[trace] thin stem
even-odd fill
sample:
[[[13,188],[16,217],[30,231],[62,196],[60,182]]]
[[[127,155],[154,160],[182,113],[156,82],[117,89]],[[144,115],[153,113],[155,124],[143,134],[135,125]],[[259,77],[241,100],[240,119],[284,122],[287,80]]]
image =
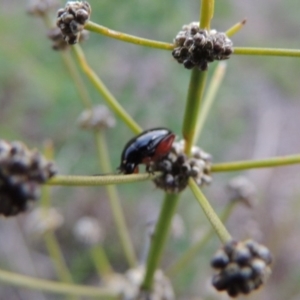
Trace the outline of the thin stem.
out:
[[[203,100],[203,105],[198,117],[198,119],[195,131],[195,135],[196,139],[199,139],[201,133],[209,112],[214,101],[225,74],[227,64],[224,62],[219,62],[213,74],[209,85],[207,89],[207,92]]]
[[[72,57],[70,51],[60,51],[61,53],[62,58],[67,69],[70,75],[74,82],[75,86],[76,87],[81,100],[84,107],[89,108],[93,107],[92,106],[92,102],[91,100],[85,84]]]
[[[197,256],[200,251],[206,244],[211,238],[214,234],[215,230],[211,228],[207,232],[201,239],[189,248],[188,249],[180,258],[167,269],[165,273],[168,277],[172,277],[175,276],[180,273],[183,269],[185,267]],[[226,206],[224,210],[221,214],[220,219],[222,222],[226,222],[226,221],[231,214],[232,211],[234,207],[237,202],[232,201]]]
[[[152,289],[153,279],[156,269],[158,268],[167,239],[171,222],[179,201],[179,194],[166,194],[158,220],[156,226],[154,234],[152,238],[151,244],[147,261],[146,272],[143,283],[142,282],[141,289],[148,291]]]
[[[9,285],[18,286],[35,290],[40,290],[53,293],[59,294],[63,294],[79,296],[94,297],[99,297],[99,299],[110,300],[120,299],[116,293],[110,290],[102,288],[91,287],[79,285],[71,284],[67,284],[59,282],[55,282],[31,277],[2,270],[0,270],[0,281]]]
[[[183,126],[183,136],[185,140],[185,153],[188,154],[190,153],[192,145],[194,144],[196,130],[196,126],[198,119],[199,114],[199,110],[205,87],[207,75],[207,71],[199,71],[198,69],[194,68],[192,71],[189,87],[186,105]]]
[[[99,186],[111,184],[119,184],[132,183],[149,180],[152,180],[161,175],[160,171],[154,174],[146,173],[141,174],[119,175],[112,175],[90,176],[84,176],[62,175],[58,175],[52,178],[46,182],[47,185],[72,186]]]
[[[271,158],[260,160],[252,160],[240,161],[225,163],[213,164],[211,170],[213,172],[224,172],[235,171],[251,169],[255,168],[259,168],[276,167],[294,164],[299,164],[300,162],[300,154],[296,155],[283,156]]]
[[[191,177],[189,180],[189,186],[208,219],[219,238],[223,243],[225,243],[231,240],[231,236],[217,215],[204,195],[195,182]]]
[[[206,29],[209,30],[210,28],[210,22],[213,16],[214,12],[214,0],[202,0],[201,2],[200,21],[200,26],[202,29]]]
[[[88,64],[86,60],[83,52],[79,45],[73,46],[74,52],[80,66],[87,76],[110,107],[123,121],[135,134],[141,133],[142,129],[135,121],[126,111],[119,103],[110,92],[104,84]]]
[[[116,187],[112,185],[108,185],[106,188],[109,198],[112,211],[120,239],[125,255],[130,266],[133,267],[137,265],[137,259],[133,247],[133,245],[125,219],[121,205],[119,196]],[[99,160],[101,168],[103,172],[111,172],[112,169],[110,163],[110,159],[106,141],[103,130],[95,133],[95,139],[97,147]]]
[[[49,231],[44,234],[44,238],[47,246],[48,251],[50,255],[55,268],[58,275],[61,280],[66,283],[73,283],[72,275],[69,271],[64,258],[61,252],[60,247],[55,236],[53,231]]]
[[[60,246],[56,238],[54,231],[51,229],[44,233],[43,237],[46,244],[47,249],[50,256],[54,265],[56,272],[61,281],[67,283],[73,283],[72,276],[68,268],[61,251]],[[46,215],[51,206],[50,191],[50,186],[44,186],[42,195],[41,204],[41,208]],[[45,157],[49,160],[53,160],[54,156],[54,149],[52,141],[49,140],[44,143],[44,153]],[[73,296],[69,299],[80,299],[77,297]]]
[[[90,21],[85,25],[85,29],[90,31],[110,37],[116,39],[120,40],[124,42],[132,43],[137,45],[166,50],[173,50],[174,46],[173,44],[169,43],[161,42],[153,40],[146,39],[123,33],[116,31],[100,25],[91,21]]]
[[[101,244],[99,244],[94,246],[90,249],[90,253],[93,260],[99,276],[100,278],[103,277],[107,278],[113,274],[113,270],[108,259],[104,250]]]
[[[243,20],[242,21],[237,23],[230,28],[225,32],[228,37],[230,37],[234,35],[241,30],[246,23],[247,20],[245,19]]]
[[[300,50],[293,49],[289,49],[269,48],[265,48],[247,47],[234,47],[234,51],[233,54],[240,55],[254,55],[269,56],[273,56],[292,57],[300,57]]]

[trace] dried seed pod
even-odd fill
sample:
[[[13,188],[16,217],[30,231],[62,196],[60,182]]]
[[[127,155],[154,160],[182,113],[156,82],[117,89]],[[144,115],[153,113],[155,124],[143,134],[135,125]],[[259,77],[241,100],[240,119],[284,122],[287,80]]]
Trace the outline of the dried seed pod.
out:
[[[208,63],[212,62],[216,60],[223,60],[228,59],[230,55],[233,51],[232,41],[227,37],[225,33],[219,32],[213,29],[209,31],[200,29],[199,27],[199,23],[193,21],[191,24],[183,26],[181,31],[177,35],[174,40],[175,47],[172,53],[173,57],[180,63],[184,63],[183,64],[185,68],[190,69],[197,67],[204,72],[208,67]]]
[[[40,190],[39,186],[53,176],[56,172],[53,163],[48,161],[35,150],[31,151],[23,144],[19,142],[15,142],[9,143],[3,140],[0,140],[0,215],[9,216],[17,215],[17,214],[26,210],[31,203],[39,197]]]
[[[200,186],[204,184],[209,184],[211,181],[210,171],[211,165],[211,158],[210,154],[204,152],[201,148],[194,146],[192,149],[192,157],[187,157],[184,152],[184,141],[179,142],[174,142],[171,151],[167,155],[158,160],[151,163],[149,170],[152,172],[158,171],[163,172],[161,176],[154,179],[156,186],[170,193],[177,193],[185,189],[188,183],[188,179],[191,177],[195,179],[196,183]]]
[[[56,24],[60,29],[64,39],[67,43],[72,45],[77,43],[84,28],[85,23],[89,20],[91,13],[91,8],[90,4],[86,1],[80,2],[82,1],[68,1],[64,9],[59,9],[57,13],[57,20]]]
[[[97,130],[105,128],[111,128],[115,126],[116,122],[116,121],[112,113],[106,106],[102,105],[97,105],[91,110],[86,110],[81,113],[78,119],[78,124],[79,124],[81,128],[89,130]]]
[[[219,250],[211,260],[211,266],[217,270],[217,273],[213,276],[212,283],[215,288],[220,291],[226,290],[229,296],[234,297],[238,296],[240,294],[247,294],[261,286],[264,283],[271,272],[270,265],[272,260],[270,251],[264,246],[259,244],[252,240],[242,242],[230,241]]]

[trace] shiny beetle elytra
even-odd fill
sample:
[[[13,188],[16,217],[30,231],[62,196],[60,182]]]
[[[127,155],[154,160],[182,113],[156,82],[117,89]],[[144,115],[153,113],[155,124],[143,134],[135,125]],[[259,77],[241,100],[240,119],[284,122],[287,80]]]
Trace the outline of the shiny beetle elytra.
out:
[[[175,134],[168,129],[164,128],[153,128],[145,131],[128,141],[123,150],[121,157],[121,163],[119,167],[120,172],[126,174],[138,173],[138,164],[144,164],[149,167],[150,162],[154,161],[166,155],[170,152],[173,142],[175,138]]]

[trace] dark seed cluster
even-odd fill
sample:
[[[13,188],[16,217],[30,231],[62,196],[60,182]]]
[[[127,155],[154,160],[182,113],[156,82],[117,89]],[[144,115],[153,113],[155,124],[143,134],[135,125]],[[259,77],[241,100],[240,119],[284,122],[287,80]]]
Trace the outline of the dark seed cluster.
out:
[[[211,155],[205,152],[198,147],[194,146],[192,149],[191,157],[187,157],[184,153],[184,141],[173,143],[170,153],[166,156],[152,163],[149,168],[150,172],[160,171],[164,174],[154,180],[156,186],[170,193],[178,193],[187,187],[189,177],[194,178],[198,186],[205,184],[209,184],[212,180],[210,175],[211,159]]]
[[[111,128],[115,126],[116,122],[116,121],[110,110],[105,106],[103,105],[98,105],[90,109],[86,110],[82,112],[78,119],[78,123],[81,128],[88,130],[97,130],[107,128]]]
[[[240,294],[248,294],[252,291],[260,287],[264,283],[271,272],[270,265],[272,261],[272,257],[270,251],[264,246],[252,240],[248,240],[244,242],[229,241],[221,250],[219,250],[215,255],[211,261],[211,266],[219,272],[213,276],[212,283],[215,288],[220,291],[227,291],[228,295],[232,297],[236,297]]]
[[[218,60],[227,60],[233,51],[233,45],[231,40],[227,37],[225,33],[219,32],[212,30],[209,31],[199,28],[199,23],[194,22],[188,25],[184,25],[181,30],[177,35],[174,40],[175,47],[172,53],[173,56],[178,62],[183,64],[185,68],[190,69],[197,67],[204,72],[208,67],[208,63]]]
[[[35,16],[42,17],[49,13],[52,10],[57,8],[58,6],[58,2],[55,0],[30,0],[29,3],[27,10],[28,13]]]
[[[19,142],[15,142],[9,143],[3,140],[0,140],[0,215],[9,216],[17,215],[19,213],[25,211],[29,204],[31,202],[39,197],[39,185],[43,183],[55,174],[55,170],[53,164],[45,159],[35,150],[29,151],[26,146]]]
[[[68,43],[65,40],[60,29],[57,27],[56,27],[49,30],[47,35],[48,37],[52,42],[52,49],[55,50],[59,51],[60,50],[65,50],[69,48],[70,47]],[[79,40],[80,43],[88,39],[89,33],[87,30],[83,30],[80,35]]]
[[[56,24],[60,29],[62,33],[64,39],[67,43],[72,45],[77,43],[84,28],[85,23],[89,20],[91,13],[91,8],[88,2],[84,1],[83,2],[79,1],[69,1],[64,8],[58,10],[57,15],[57,20]]]

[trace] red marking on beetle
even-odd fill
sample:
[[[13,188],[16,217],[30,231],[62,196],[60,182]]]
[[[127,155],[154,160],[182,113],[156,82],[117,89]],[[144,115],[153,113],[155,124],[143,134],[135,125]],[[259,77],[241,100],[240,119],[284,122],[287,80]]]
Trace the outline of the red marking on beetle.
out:
[[[173,142],[175,138],[175,134],[171,134],[167,136],[160,142],[155,151],[155,154],[152,160],[155,160],[167,154],[168,154],[171,149]]]

